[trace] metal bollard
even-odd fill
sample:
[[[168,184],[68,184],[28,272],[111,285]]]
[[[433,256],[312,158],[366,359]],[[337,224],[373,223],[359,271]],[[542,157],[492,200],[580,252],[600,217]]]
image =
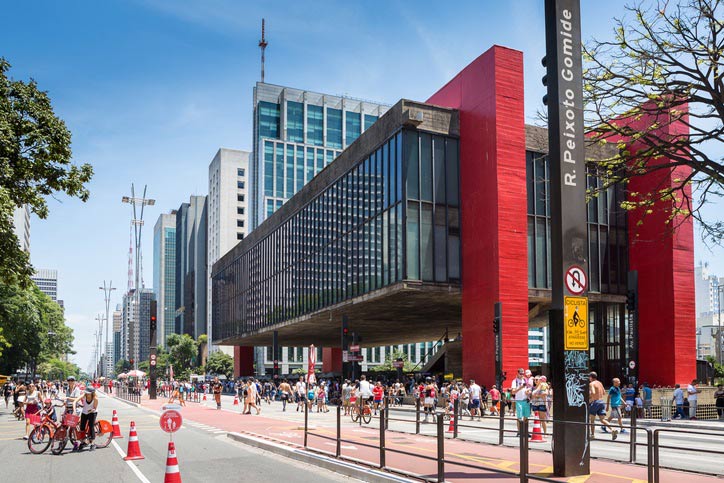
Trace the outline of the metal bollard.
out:
[[[385,418],[383,414],[384,410],[385,409],[381,409],[379,417],[379,445],[380,449],[379,462],[379,466],[382,470],[386,465],[385,442]]]
[[[504,443],[505,418],[505,407],[502,399],[500,403],[499,418],[499,445],[503,445]]]
[[[637,428],[636,419],[632,418],[631,422],[630,435],[630,448],[629,463],[636,463],[637,441]]]
[[[444,450],[444,441],[445,437],[444,432],[444,421],[442,417],[438,417],[437,420],[437,481],[441,483],[445,481],[445,473]]]
[[[308,435],[308,406],[306,400],[304,400],[304,438],[303,443],[305,448],[307,447]]]
[[[459,409],[459,400],[455,398],[453,406],[453,416],[452,414],[453,420],[453,438],[457,438],[458,437]]]
[[[335,455],[339,458],[341,454],[341,406],[337,406],[336,418],[336,448]]]
[[[415,434],[420,434],[420,400],[418,397],[416,400],[415,422]]]
[[[518,424],[520,429],[519,433],[520,437],[520,479],[521,483],[527,483],[528,479],[529,466],[528,453],[528,422],[526,417],[525,419],[520,420]]]

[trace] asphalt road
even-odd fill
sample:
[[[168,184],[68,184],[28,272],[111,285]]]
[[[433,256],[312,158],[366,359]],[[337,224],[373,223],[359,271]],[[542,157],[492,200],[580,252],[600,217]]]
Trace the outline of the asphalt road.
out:
[[[108,397],[101,396],[98,413],[102,419],[111,420],[112,410],[117,409],[123,439],[115,440],[108,448],[74,453],[68,450],[56,457],[49,452],[41,455],[33,455],[28,450],[26,441],[21,438],[24,433],[24,422],[17,421],[11,414],[12,406],[7,410],[0,404],[0,459],[3,469],[3,481],[74,482],[97,481],[110,481],[117,483],[162,482],[164,478],[169,436],[159,428],[159,416]],[[311,482],[318,483],[350,481],[350,478],[233,442],[223,432],[198,425],[185,424],[174,436],[181,475],[183,482],[278,481]],[[146,459],[126,463],[121,456],[127,449],[130,420],[136,423],[141,450]]]

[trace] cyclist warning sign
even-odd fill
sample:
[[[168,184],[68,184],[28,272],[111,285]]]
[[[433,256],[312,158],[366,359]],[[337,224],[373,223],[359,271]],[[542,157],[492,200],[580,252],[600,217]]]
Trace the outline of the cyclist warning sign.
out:
[[[564,350],[589,350],[588,307],[588,301],[587,297],[564,297],[564,331],[565,337]]]

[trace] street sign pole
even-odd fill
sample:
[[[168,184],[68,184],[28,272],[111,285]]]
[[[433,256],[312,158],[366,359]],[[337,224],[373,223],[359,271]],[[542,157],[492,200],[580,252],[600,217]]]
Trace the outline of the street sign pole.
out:
[[[157,301],[154,300],[150,302],[149,338],[150,343],[149,354],[149,398],[153,400],[157,399],[157,384],[156,375],[157,353],[157,316]]]
[[[638,374],[639,370],[638,365],[638,302],[638,270],[628,271],[627,286],[628,291],[627,296],[628,325],[627,329],[628,351],[627,366],[628,382],[634,385],[634,387],[638,387]]]
[[[495,340],[495,361],[496,379],[497,389],[502,390],[503,386],[503,382],[506,378],[502,365],[503,357],[502,332],[502,302],[496,302],[494,306],[494,325],[493,323]]]
[[[279,377],[279,350],[278,331],[274,330],[273,333],[273,342],[272,346],[273,356],[273,379],[276,381]]]
[[[587,276],[586,169],[585,163],[582,88],[582,66],[579,0],[545,0],[546,53],[545,57],[547,96],[550,176],[552,297],[550,313],[551,366],[552,386],[558,395],[554,399],[554,413],[557,423],[553,425],[553,467],[555,476],[576,476],[590,473],[590,451],[587,426],[583,425],[587,417],[588,388],[586,375],[589,370]]]

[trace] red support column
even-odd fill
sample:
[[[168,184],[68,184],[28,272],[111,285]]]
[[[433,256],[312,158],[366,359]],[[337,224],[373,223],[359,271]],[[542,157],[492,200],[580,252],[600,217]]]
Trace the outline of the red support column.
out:
[[[234,346],[234,374],[235,378],[254,375],[254,347],[250,346]]]
[[[489,386],[495,382],[493,319],[495,301],[503,302],[503,370],[507,372],[509,384],[517,368],[528,366],[528,292],[526,188],[523,63],[522,52],[498,46],[494,46],[476,59],[426,102],[460,110],[460,175],[462,258],[463,262],[462,277],[463,377]]]
[[[342,371],[342,348],[328,348],[324,347],[322,353],[323,364],[322,371],[326,373],[332,372],[339,373],[343,372]]]
[[[641,208],[628,214],[629,269],[639,271],[639,380],[653,385],[672,386],[676,383],[686,384],[696,377],[696,348],[693,219],[669,221],[673,202],[658,202],[649,214],[644,214]],[[676,185],[676,179],[685,179],[691,174],[691,167],[679,166],[672,170],[660,169],[632,178],[628,185],[628,193],[648,193]],[[664,121],[657,135],[663,139],[688,135],[688,128],[683,122],[672,124]],[[637,121],[645,126],[651,125],[657,120],[652,114]],[[671,164],[671,159],[648,160],[648,164]],[[641,148],[632,142],[628,147],[633,154]],[[688,197],[692,196],[688,185],[685,190]],[[687,107],[677,106],[678,111]]]

